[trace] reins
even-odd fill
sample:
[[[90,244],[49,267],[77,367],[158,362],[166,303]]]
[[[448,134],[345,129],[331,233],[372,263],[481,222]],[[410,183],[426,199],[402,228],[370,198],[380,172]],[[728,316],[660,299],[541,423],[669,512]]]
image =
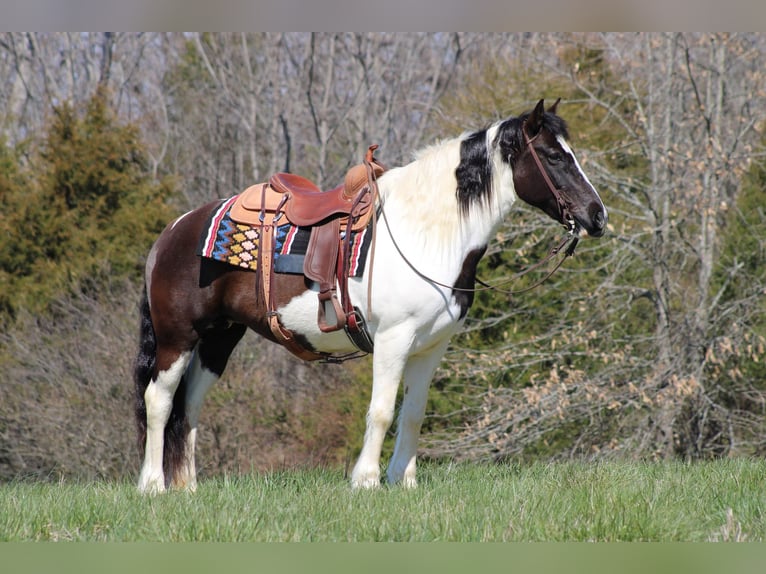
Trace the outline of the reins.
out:
[[[561,266],[566,258],[574,255],[576,247],[579,241],[579,237],[569,232],[557,245],[553,246],[542,260],[516,273],[509,278],[495,285],[491,285],[477,277],[475,281],[483,287],[465,288],[458,287],[438,281],[420,271],[404,254],[392,234],[385,211],[381,201],[380,212],[385,222],[388,233],[397,252],[414,273],[427,282],[456,291],[465,292],[479,292],[492,290],[503,294],[512,295],[521,294],[536,288],[552,276]],[[544,277],[530,286],[516,290],[500,289],[501,286],[516,280],[543,265],[559,254],[565,246],[567,247],[562,258],[556,264]]]
[[[579,238],[575,233],[575,223],[563,198],[545,170],[539,157],[532,144],[539,135],[539,133],[532,138],[528,137],[525,124],[522,128],[524,141],[548,187],[557,202],[561,218],[569,228],[567,235],[556,245],[551,248],[546,256],[540,261],[523,269],[500,283],[491,285],[478,278],[474,280],[483,287],[463,288],[454,286],[436,280],[420,271],[404,254],[393,235],[385,212],[383,198],[378,195],[376,185],[375,194],[379,199],[379,210],[386,224],[389,236],[398,254],[416,275],[430,283],[456,291],[473,293],[492,290],[507,295],[514,295],[527,292],[539,286],[552,276],[561,266],[566,259],[574,255]],[[531,285],[522,289],[514,290],[500,289],[501,286],[516,280],[547,263],[562,251],[565,246],[564,255],[544,277]]]

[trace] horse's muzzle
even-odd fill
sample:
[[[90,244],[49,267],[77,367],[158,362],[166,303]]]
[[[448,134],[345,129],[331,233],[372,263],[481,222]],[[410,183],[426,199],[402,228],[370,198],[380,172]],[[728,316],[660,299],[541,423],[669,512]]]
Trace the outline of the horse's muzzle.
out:
[[[603,236],[607,228],[608,218],[607,212],[603,206],[594,204],[589,211],[588,217],[582,218],[575,216],[577,229],[586,233],[580,233],[581,236],[587,234],[587,236],[596,238]]]

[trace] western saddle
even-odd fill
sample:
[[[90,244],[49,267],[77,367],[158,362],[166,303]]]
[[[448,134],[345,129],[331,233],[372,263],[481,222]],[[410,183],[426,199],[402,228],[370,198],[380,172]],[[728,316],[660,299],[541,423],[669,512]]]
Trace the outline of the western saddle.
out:
[[[365,353],[372,352],[372,341],[361,314],[351,303],[348,292],[349,263],[352,232],[364,229],[374,215],[374,205],[377,194],[377,179],[386,169],[373,155],[378,145],[371,145],[367,151],[363,162],[349,169],[342,185],[327,191],[322,191],[311,181],[295,174],[279,173],[272,175],[268,182],[251,186],[241,193],[231,208],[230,215],[234,221],[254,226],[259,232],[258,266],[259,283],[267,307],[270,327],[277,340],[294,354],[305,360],[329,359],[326,355],[317,353],[302,346],[279,321],[271,287],[274,271],[274,232],[283,216],[293,225],[312,228],[303,267],[303,274],[319,286],[317,323],[322,332],[331,332],[343,329],[358,349]],[[334,321],[328,321],[327,305],[332,308],[335,317]]]

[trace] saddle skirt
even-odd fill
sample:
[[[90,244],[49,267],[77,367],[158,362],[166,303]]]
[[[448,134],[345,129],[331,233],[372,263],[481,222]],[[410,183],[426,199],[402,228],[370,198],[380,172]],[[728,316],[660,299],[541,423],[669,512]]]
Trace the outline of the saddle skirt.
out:
[[[257,224],[244,224],[234,221],[230,215],[231,206],[237,201],[238,196],[233,196],[219,202],[211,213],[200,237],[196,251],[196,255],[255,272],[258,268],[259,230]],[[303,274],[305,257],[313,228],[295,226],[283,218],[274,231],[274,271],[279,274]],[[352,232],[349,277],[362,277],[372,237],[372,226],[370,221],[367,227],[358,232]]]

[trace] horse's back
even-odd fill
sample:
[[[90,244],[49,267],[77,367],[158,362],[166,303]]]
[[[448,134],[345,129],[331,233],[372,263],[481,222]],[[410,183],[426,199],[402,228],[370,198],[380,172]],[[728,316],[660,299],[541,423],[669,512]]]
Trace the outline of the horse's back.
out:
[[[225,323],[240,323],[273,340],[273,335],[268,324],[266,307],[258,288],[258,274],[254,271],[200,256],[197,250],[212,216],[221,201],[214,201],[184,214],[169,224],[157,239],[147,262],[147,281],[154,314],[166,313],[169,324],[182,331],[191,328],[203,335],[206,329]],[[275,274],[273,280],[275,299],[278,305],[283,305],[307,289],[303,276]]]
[[[199,277],[199,258],[196,253],[196,248],[205,224],[217,202],[212,202],[183,214],[167,225],[155,242],[148,256],[146,267],[147,286],[152,296],[160,287],[175,289],[182,283],[190,280],[195,274]]]

